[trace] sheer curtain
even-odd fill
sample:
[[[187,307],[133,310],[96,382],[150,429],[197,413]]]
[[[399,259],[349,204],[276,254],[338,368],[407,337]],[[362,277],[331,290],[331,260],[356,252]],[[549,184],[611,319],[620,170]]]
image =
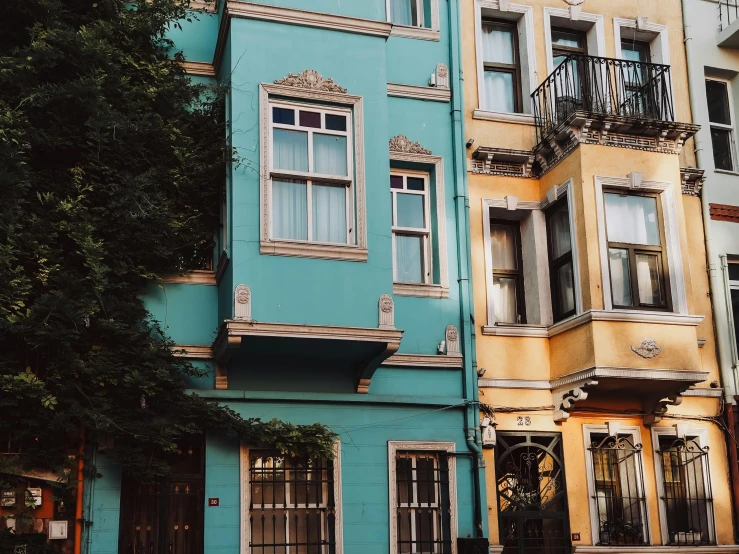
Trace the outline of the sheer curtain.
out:
[[[490,232],[492,256],[493,260],[493,305],[496,322],[507,323],[518,323],[516,279],[514,278],[495,275],[495,270],[516,270],[517,268],[515,228],[509,225],[491,225]]]
[[[518,323],[518,315],[516,298],[517,294],[516,287],[516,280],[512,278],[494,277],[493,282],[494,306],[494,311],[496,322],[505,323]]]
[[[391,0],[391,20],[393,24],[406,25],[410,26],[414,24],[413,19],[413,13],[415,10],[415,0]]]
[[[482,32],[483,60],[487,62],[514,64],[513,38],[511,32],[491,25],[483,25]]]
[[[662,304],[661,286],[658,266],[659,260],[658,256],[649,254],[636,254],[636,265],[639,296],[640,303],[645,304],[659,305]]]
[[[423,283],[423,277],[422,238],[417,236],[403,235],[395,235],[396,272],[397,271],[396,279],[398,282],[415,283]]]
[[[330,186],[313,184],[312,189],[312,228],[313,240],[320,242],[341,243],[345,244],[347,240],[346,203],[346,188],[342,186]]]
[[[628,254],[627,250],[613,248],[609,250],[609,260],[613,303],[618,306],[632,306],[631,281]]]
[[[508,225],[491,225],[490,233],[493,263],[494,269],[506,269],[513,270],[517,269],[516,252],[516,242],[514,228]]]
[[[332,175],[347,176],[347,137],[341,136],[329,135],[314,133],[313,138],[314,166],[314,172],[327,175]]]
[[[511,113],[515,111],[513,75],[511,73],[494,71],[486,71],[484,75],[484,106],[486,110]]]
[[[272,183],[272,218],[273,234],[275,238],[302,240],[307,240],[307,181],[287,180],[274,179]]]
[[[308,134],[301,131],[295,131],[283,129],[274,129],[273,134],[273,146],[274,168],[298,171],[308,171]]]
[[[622,196],[618,194],[605,193],[605,199],[608,241],[633,244],[660,245],[660,240],[656,201],[655,197],[635,196]]]

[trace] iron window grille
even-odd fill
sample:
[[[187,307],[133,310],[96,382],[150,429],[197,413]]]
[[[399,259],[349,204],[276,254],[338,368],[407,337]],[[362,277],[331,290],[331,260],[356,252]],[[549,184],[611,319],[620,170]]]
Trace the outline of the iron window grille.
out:
[[[642,444],[633,444],[631,435],[610,436],[605,434],[591,434],[591,445],[588,449],[592,458],[593,473],[591,477],[594,481],[594,501],[598,525],[598,545],[648,545],[648,528],[645,491],[643,479]]]
[[[249,454],[249,546],[251,554],[336,554],[336,502],[334,488],[334,461],[324,458],[305,460],[282,455],[274,451],[264,450],[252,450]]]
[[[663,493],[662,500],[664,504],[669,544],[674,545],[700,545],[713,544],[713,535],[710,525],[712,520],[713,502],[709,476],[708,447],[701,447],[696,437],[682,438],[664,435],[659,437],[659,449],[657,453],[660,465],[663,484]]]
[[[397,552],[403,554],[451,554],[452,550],[450,489],[449,484],[449,463],[447,453],[428,451],[419,452],[407,451],[397,451],[396,456],[396,484]]]

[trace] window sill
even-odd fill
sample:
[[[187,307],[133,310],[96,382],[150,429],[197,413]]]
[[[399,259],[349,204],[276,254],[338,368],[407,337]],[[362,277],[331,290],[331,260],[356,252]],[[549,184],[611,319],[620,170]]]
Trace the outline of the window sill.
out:
[[[337,260],[343,261],[366,262],[368,258],[368,250],[354,246],[306,242],[296,241],[262,241],[260,244],[260,254],[265,255],[272,255]]]
[[[520,113],[497,112],[478,109],[473,110],[473,119],[500,122],[520,124],[534,126],[535,124],[535,119],[532,114]]]
[[[441,285],[433,284],[396,283],[393,284],[393,294],[399,296],[404,296],[430,298],[449,298],[449,289]]]
[[[161,276],[159,280],[163,283],[174,284],[187,284],[210,285],[214,286],[217,284],[216,275],[212,270],[193,270],[180,274],[173,274]]]
[[[739,176],[739,172],[735,171],[726,170],[720,169],[714,169],[714,173],[735,176]]]
[[[440,31],[432,29],[418,27],[399,25],[393,24],[391,29],[390,36],[395,36],[399,37],[423,40],[432,41],[440,41]]]
[[[548,327],[540,325],[516,324],[496,324],[491,326],[483,326],[482,331],[482,335],[495,336],[518,337],[527,337],[548,338]]]

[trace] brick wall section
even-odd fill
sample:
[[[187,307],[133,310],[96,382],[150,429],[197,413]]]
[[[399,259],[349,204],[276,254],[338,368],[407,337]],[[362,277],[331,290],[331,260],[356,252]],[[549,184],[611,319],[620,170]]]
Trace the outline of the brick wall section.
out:
[[[709,204],[710,212],[710,218],[713,220],[723,221],[739,223],[739,206],[735,206],[722,204],[716,204],[713,203]]]

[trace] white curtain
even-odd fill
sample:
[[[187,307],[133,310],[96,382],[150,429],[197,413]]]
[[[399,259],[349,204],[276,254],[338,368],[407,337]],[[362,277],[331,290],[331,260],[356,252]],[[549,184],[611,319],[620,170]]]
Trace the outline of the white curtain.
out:
[[[312,189],[312,232],[314,241],[347,244],[346,196],[346,188],[342,186],[326,186],[313,184]]]
[[[628,251],[620,249],[609,249],[609,259],[613,304],[620,306],[632,306],[631,283],[629,269]]]
[[[423,276],[422,238],[417,236],[399,235],[395,235],[396,273],[396,278],[398,282],[414,283],[423,283]]]
[[[511,113],[515,111],[513,74],[506,72],[486,71],[484,75],[484,108],[491,111]]]
[[[569,262],[557,268],[557,281],[559,286],[559,290],[554,292],[558,295],[559,304],[561,312],[568,312],[575,309],[574,296],[574,290],[573,286],[574,280],[572,263]]]
[[[493,301],[494,311],[496,322],[503,323],[518,323],[516,280],[512,278],[494,277],[493,282],[493,292],[494,296]]]
[[[424,219],[424,197],[421,195],[396,193],[396,206],[397,218],[396,225],[400,227],[423,229],[425,228]]]
[[[550,227],[552,250],[553,258],[556,259],[565,254],[571,251],[571,246],[570,223],[567,209],[558,209],[551,214]]]
[[[608,241],[633,244],[660,245],[660,240],[656,201],[655,197],[635,196],[623,196],[612,193],[605,193],[605,199]]]
[[[485,62],[512,64],[515,62],[513,37],[511,32],[489,25],[483,25],[482,34],[483,58]]]
[[[662,304],[660,287],[660,283],[658,265],[658,259],[657,255],[640,254],[636,254],[636,265],[640,303],[652,304],[657,305]]]
[[[515,228],[508,225],[491,225],[490,231],[491,245],[494,269],[508,269],[512,270],[517,269],[516,249]]]
[[[347,138],[343,136],[337,136],[314,133],[313,138],[314,166],[314,172],[322,174],[331,175],[347,176]]]
[[[274,169],[285,169],[297,171],[308,171],[308,134],[304,132],[281,129],[274,129],[273,136],[273,147]]]
[[[274,179],[272,185],[272,230],[275,238],[302,240],[307,240],[307,185],[305,181],[282,180]]]
[[[415,10],[415,0],[391,0],[391,19],[392,23],[400,25],[406,25],[410,26],[414,24],[413,19],[413,13]]]

